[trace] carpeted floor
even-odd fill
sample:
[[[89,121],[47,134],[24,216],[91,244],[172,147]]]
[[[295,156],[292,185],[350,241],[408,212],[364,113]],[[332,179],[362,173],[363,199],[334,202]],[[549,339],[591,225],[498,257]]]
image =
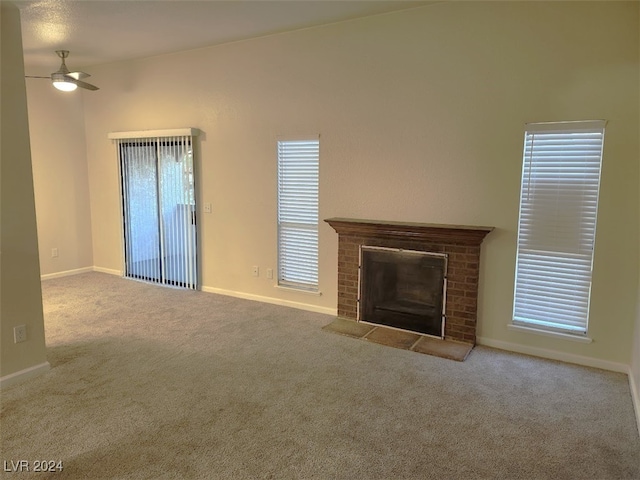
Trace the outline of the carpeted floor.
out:
[[[310,478],[325,479],[640,479],[640,445],[628,383],[624,375],[476,347],[462,363],[324,332],[321,328],[333,320],[329,316],[205,293],[157,287],[96,272],[43,282],[48,357],[52,371],[26,383],[4,389],[1,395],[1,461],[62,460],[64,471],[52,474],[3,473],[3,478],[71,478],[84,479],[165,478],[188,479]]]

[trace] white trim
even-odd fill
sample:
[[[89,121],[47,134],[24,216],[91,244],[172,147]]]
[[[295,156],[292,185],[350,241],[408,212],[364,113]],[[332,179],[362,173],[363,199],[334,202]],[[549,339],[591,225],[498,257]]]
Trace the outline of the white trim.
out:
[[[108,139],[129,139],[150,138],[163,137],[186,136],[199,136],[200,130],[196,128],[182,128],[180,129],[148,130],[121,132],[112,132],[108,133]]]
[[[94,272],[98,272],[103,273],[120,276],[123,276],[123,272],[120,270],[111,269],[95,266],[94,265],[93,270]]]
[[[628,374],[629,370],[629,366],[625,364],[578,355],[541,348],[528,346],[481,337],[476,337],[477,344],[518,353],[571,363],[596,368],[622,373]]]
[[[249,300],[289,307],[319,313],[335,316],[337,316],[337,309],[317,306],[303,303],[280,299],[258,295],[212,287],[202,286],[201,290],[204,292],[224,295]]]
[[[524,139],[519,213],[513,317],[514,323],[563,331],[572,330],[580,334],[586,334],[589,314],[593,258],[604,139],[604,121],[589,122],[558,122],[538,124],[527,124]],[[571,214],[578,218],[578,222],[566,222],[565,208],[568,204]],[[574,172],[579,168],[581,173],[578,180]]]
[[[322,292],[318,290],[310,290],[302,288],[298,288],[284,285],[281,285],[275,284],[274,287],[281,290],[286,291],[300,293],[308,295],[317,296],[322,296]]]
[[[636,385],[632,369],[629,366],[628,372],[630,389],[635,413],[636,417],[637,424],[639,435],[640,433],[640,385]]]
[[[278,285],[315,291],[319,290],[318,256],[319,238],[319,213],[318,209],[319,187],[319,163],[320,147],[318,137],[302,140],[277,140],[277,277]]]
[[[605,129],[607,122],[606,120],[589,120],[587,121],[572,121],[550,122],[543,122],[525,123],[525,130],[531,132],[558,131],[558,130],[567,131],[578,131],[594,129]]]
[[[75,275],[94,271],[94,267],[90,266],[91,267],[85,267],[77,269],[70,270],[41,275],[41,280],[44,281],[52,279]]]
[[[8,387],[26,380],[40,375],[46,372],[51,368],[49,362],[45,362],[13,373],[0,378],[0,389]]]
[[[200,291],[218,294],[283,306],[335,316],[337,316],[337,308],[322,307],[299,302],[274,298],[212,287],[203,286]],[[122,277],[123,271],[94,266],[75,270],[54,274],[49,278],[55,278],[69,275],[73,275],[92,271],[114,275]],[[322,292],[315,292],[298,289],[279,286],[275,285],[277,289],[314,296],[321,296]]]
[[[93,272],[97,272],[109,274],[119,276],[123,276],[122,270],[117,270],[94,266],[90,266],[71,270],[56,272],[54,273],[41,275],[41,281],[51,280],[52,279],[75,275],[84,273]]]
[[[507,324],[507,329],[515,331],[534,334],[558,338],[575,342],[584,343],[592,343],[593,340],[590,337],[569,334],[555,331],[539,329],[518,325]]]

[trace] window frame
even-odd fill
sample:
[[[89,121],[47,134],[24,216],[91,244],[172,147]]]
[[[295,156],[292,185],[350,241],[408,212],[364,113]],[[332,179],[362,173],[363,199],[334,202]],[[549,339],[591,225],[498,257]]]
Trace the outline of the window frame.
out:
[[[517,239],[512,328],[584,338],[588,332],[596,230],[606,122],[602,120],[587,121],[531,123],[525,125]],[[568,214],[578,212],[578,216]]]
[[[320,155],[319,134],[301,137],[278,137],[277,144],[277,287],[319,294],[319,163]]]

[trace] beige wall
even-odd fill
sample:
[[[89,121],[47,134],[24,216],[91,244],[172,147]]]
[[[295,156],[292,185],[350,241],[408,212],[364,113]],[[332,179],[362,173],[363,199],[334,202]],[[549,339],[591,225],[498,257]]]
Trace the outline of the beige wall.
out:
[[[632,390],[632,394],[634,401],[635,411],[639,430],[640,432],[640,262],[638,265],[638,287],[636,316],[634,340],[633,342],[632,357],[629,375],[630,375],[630,383]],[[640,8],[638,11],[639,22],[640,24]],[[640,164],[640,154],[638,157],[638,161]],[[640,241],[638,244],[638,248],[640,251]],[[640,197],[637,202],[640,204]],[[638,40],[640,43],[640,33]],[[640,176],[638,179],[640,185]]]
[[[39,367],[48,366],[46,359],[35,211],[24,73],[19,11],[13,4],[4,1],[0,3],[1,21],[1,70],[0,90],[2,99],[0,107],[1,162],[0,166],[1,178],[0,198],[2,262],[0,272],[1,295],[0,312],[0,379],[3,385],[8,376]],[[19,325],[27,325],[27,341],[15,344],[13,340],[13,328]]]
[[[84,92],[79,89],[74,92],[61,92],[51,86],[51,82],[45,79],[27,79],[27,91],[30,132],[39,244],[41,273],[45,275],[93,266],[88,180],[82,96]],[[52,258],[52,248],[58,248],[58,258]]]
[[[637,315],[635,325],[635,330],[633,347],[631,364],[629,373],[630,377],[630,385],[632,390],[632,394],[639,431],[640,431],[640,287],[637,295],[639,299],[637,309]]]
[[[94,67],[92,79],[102,90],[84,95],[94,266],[121,271],[122,257],[117,165],[114,147],[106,137],[112,131],[196,127],[202,129],[199,202],[212,202],[213,213],[200,215],[204,287],[306,304],[330,311],[336,308],[337,234],[324,223],[320,230],[320,287],[324,295],[317,297],[275,289],[271,280],[251,277],[251,267],[276,268],[275,142],[278,135],[321,134],[320,218],[336,216],[378,219],[496,226],[483,246],[478,336],[486,343],[518,350],[538,349],[629,365],[638,291],[638,67],[638,2],[450,2],[427,7],[172,55]],[[523,124],[530,121],[608,119],[605,145],[590,324],[591,345],[508,331],[512,307]]]

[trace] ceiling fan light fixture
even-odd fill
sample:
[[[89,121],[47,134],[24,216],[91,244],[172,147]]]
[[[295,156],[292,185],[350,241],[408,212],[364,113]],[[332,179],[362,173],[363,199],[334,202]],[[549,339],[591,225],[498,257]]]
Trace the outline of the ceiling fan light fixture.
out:
[[[65,63],[65,58],[68,58],[69,52],[65,50],[57,50],[56,52],[61,59],[61,65],[58,71],[51,74],[50,77],[34,76],[25,75],[26,78],[50,78],[54,87],[60,91],[69,92],[76,90],[78,87],[93,91],[100,89],[94,85],[93,85],[80,80],[91,75],[83,72],[70,72]]]
[[[53,86],[59,90],[67,92],[73,91],[77,89],[77,84],[67,80],[54,80],[53,82]]]

